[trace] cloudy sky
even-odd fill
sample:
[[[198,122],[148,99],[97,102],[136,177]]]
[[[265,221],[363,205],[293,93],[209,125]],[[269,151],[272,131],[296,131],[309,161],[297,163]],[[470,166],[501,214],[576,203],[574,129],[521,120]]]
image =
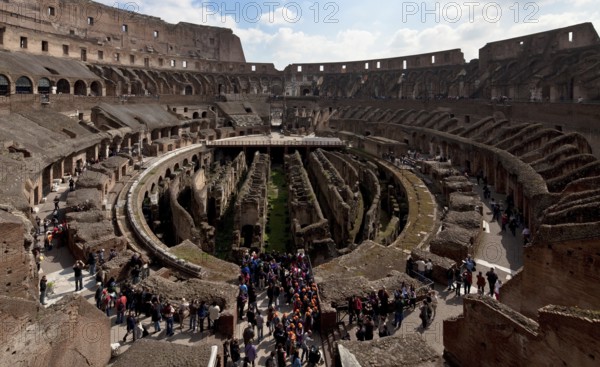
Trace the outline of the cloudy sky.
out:
[[[438,1],[420,0],[413,1],[383,0],[373,1],[343,0],[332,1],[324,0],[305,1],[265,0],[216,0],[212,1],[200,0],[100,0],[101,3],[159,17],[170,23],[189,22],[230,28],[241,38],[247,61],[252,62],[273,62],[278,69],[282,69],[290,63],[347,61],[400,56],[456,48],[461,48],[467,61],[477,57],[478,49],[489,42],[567,26],[590,21],[600,31],[600,11],[596,0],[540,0],[536,1],[504,0],[485,1],[477,0]]]

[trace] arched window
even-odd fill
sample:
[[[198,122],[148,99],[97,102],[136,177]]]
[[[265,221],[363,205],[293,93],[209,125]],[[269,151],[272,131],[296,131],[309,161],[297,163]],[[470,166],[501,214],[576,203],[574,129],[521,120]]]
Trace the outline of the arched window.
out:
[[[60,79],[57,83],[57,93],[62,94],[70,94],[70,83],[65,79]]]
[[[100,83],[96,81],[95,81],[91,83],[90,89],[93,96],[102,96],[102,88]]]
[[[15,84],[16,88],[16,93],[19,94],[29,94],[33,93],[32,84],[31,80],[24,76],[22,76],[18,79],[17,79]]]
[[[87,88],[85,82],[81,80],[77,80],[74,85],[74,94],[76,95],[83,96],[87,95]]]
[[[5,96],[9,95],[10,93],[10,84],[8,78],[5,76],[0,74],[0,95]]]
[[[51,89],[51,83],[49,79],[45,78],[41,78],[38,82],[38,94],[49,94]]]

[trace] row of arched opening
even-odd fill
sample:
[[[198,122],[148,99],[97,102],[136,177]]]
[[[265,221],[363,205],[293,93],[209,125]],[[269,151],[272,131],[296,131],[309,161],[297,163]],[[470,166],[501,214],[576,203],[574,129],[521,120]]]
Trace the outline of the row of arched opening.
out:
[[[208,117],[208,115],[206,111],[201,112],[203,113],[198,112],[194,112],[192,117],[195,119],[203,118],[203,119]]]
[[[65,79],[60,79],[55,83],[48,78],[42,77],[37,81],[37,94],[48,94],[53,93],[53,89],[56,88],[56,94],[71,94],[71,83]],[[34,94],[34,85],[31,79],[25,76],[22,76],[15,80],[15,94]],[[10,80],[7,76],[0,74],[0,96],[7,96],[11,94],[11,84]],[[87,85],[85,81],[81,80],[77,80],[73,86],[73,94],[76,95],[84,96],[88,94]],[[96,96],[102,96],[102,86],[97,80],[90,83],[90,94]]]

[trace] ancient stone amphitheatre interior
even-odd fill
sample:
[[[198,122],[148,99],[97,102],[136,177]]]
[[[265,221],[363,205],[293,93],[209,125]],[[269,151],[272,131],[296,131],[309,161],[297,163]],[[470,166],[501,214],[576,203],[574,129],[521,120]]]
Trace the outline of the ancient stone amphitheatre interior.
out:
[[[120,10],[84,0],[6,1],[0,2],[0,311],[3,366],[225,366],[224,343],[228,337],[239,340],[242,360],[246,355],[242,338],[249,316],[237,312],[242,261],[248,256],[303,265],[313,288],[312,344],[320,349],[322,366],[597,366],[600,362],[600,39],[592,23],[575,24],[545,32],[481,44],[478,58],[467,62],[460,48],[379,59],[326,63],[292,64],[279,71],[273,64],[247,62],[240,39],[229,29],[187,23],[169,24],[155,17]],[[143,309],[136,322],[150,333],[133,341],[124,322],[116,325],[117,304],[107,317],[95,302],[98,280],[106,290],[125,293],[133,310],[151,304],[150,296],[175,305],[175,335],[163,331],[154,333],[152,316]],[[179,308],[195,299],[220,306],[217,333],[188,331],[188,310],[182,331],[178,328]],[[460,279],[469,268],[468,255],[474,259],[473,285],[465,296],[448,289],[448,270],[458,263]],[[257,350],[256,366],[264,366],[276,343],[264,325],[265,337],[250,340]],[[283,293],[279,304],[283,328],[299,324]],[[502,283],[497,296],[489,296],[488,272],[492,267]],[[370,323],[364,315],[376,311],[375,337],[359,340]],[[355,296],[364,299],[360,325],[350,318]],[[268,292],[257,286],[258,309],[267,318]],[[414,285],[416,296],[396,303],[395,292]],[[83,290],[75,292],[75,262],[82,261]],[[476,274],[484,273],[484,295],[477,293]],[[95,256],[100,277],[90,274],[90,255]],[[390,327],[399,312],[403,324]],[[59,17],[67,10],[81,16]],[[369,309],[371,292],[379,297]],[[294,341],[282,347],[293,353]],[[421,262],[431,259],[423,275]],[[435,302],[435,317],[426,317]],[[145,302],[132,307],[133,298]]]

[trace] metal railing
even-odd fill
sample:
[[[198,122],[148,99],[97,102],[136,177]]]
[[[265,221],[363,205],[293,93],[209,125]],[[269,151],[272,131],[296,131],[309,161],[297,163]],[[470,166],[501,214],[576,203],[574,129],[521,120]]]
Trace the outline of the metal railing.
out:
[[[297,147],[346,147],[345,143],[341,141],[303,141],[269,140],[238,140],[234,141],[206,141],[206,147],[228,147],[251,146],[279,146],[284,147],[288,146]]]
[[[209,361],[207,365],[207,367],[217,367],[218,364],[216,363],[219,361],[218,354],[218,346],[215,345],[211,347],[211,352]]]

